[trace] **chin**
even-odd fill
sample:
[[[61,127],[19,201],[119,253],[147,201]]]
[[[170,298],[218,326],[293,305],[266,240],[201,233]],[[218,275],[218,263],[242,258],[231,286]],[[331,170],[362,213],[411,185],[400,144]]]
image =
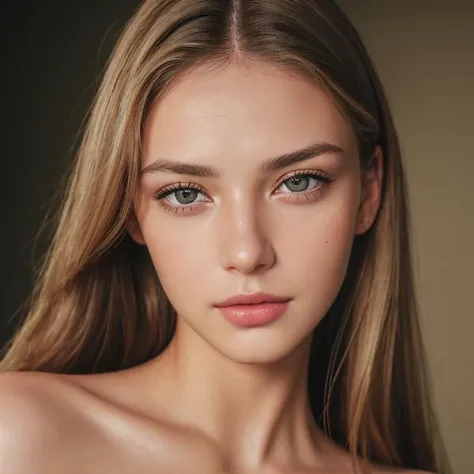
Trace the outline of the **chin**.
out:
[[[245,329],[246,332],[238,335],[232,341],[228,340],[220,340],[214,344],[209,340],[210,345],[223,356],[236,363],[252,365],[270,365],[277,364],[292,358],[299,363],[301,363],[301,359],[307,357],[311,339],[311,335],[297,337],[295,334],[289,334],[288,331],[278,334],[266,327],[257,327],[259,328]]]

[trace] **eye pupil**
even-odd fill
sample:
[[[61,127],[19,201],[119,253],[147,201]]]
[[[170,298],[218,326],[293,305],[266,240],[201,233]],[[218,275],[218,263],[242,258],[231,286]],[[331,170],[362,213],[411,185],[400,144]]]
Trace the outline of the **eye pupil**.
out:
[[[292,191],[302,191],[306,190],[309,184],[309,177],[293,176],[288,180],[287,187]]]
[[[197,197],[197,191],[192,189],[183,189],[176,191],[176,197],[177,201],[181,204],[189,204],[193,202]]]

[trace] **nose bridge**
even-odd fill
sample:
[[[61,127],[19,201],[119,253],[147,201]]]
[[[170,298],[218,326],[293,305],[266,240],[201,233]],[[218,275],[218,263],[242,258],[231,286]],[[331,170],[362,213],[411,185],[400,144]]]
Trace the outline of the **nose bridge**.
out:
[[[274,261],[274,254],[266,232],[263,208],[256,199],[239,193],[222,209],[221,224],[225,230],[221,243],[222,253],[222,266],[227,269],[235,269],[244,272],[254,271],[258,267],[267,267],[272,265]]]

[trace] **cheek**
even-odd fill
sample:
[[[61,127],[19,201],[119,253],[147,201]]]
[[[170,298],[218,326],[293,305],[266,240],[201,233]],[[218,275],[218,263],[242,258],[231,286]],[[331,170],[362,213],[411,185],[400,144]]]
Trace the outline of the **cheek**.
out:
[[[293,219],[286,227],[281,229],[285,236],[281,240],[282,252],[285,256],[284,265],[287,274],[292,276],[291,281],[298,282],[295,291],[301,295],[313,299],[313,303],[320,304],[325,307],[320,310],[324,312],[328,308],[339,291],[346,273],[354,238],[355,224],[357,216],[357,192],[345,194],[342,199],[333,199],[313,211],[303,219]]]
[[[179,292],[191,292],[203,279],[199,277],[204,273],[204,264],[210,260],[202,245],[203,241],[202,236],[197,235],[203,231],[201,226],[193,232],[186,218],[165,215],[164,211],[158,209],[158,204],[142,193],[136,213],[140,224],[141,231],[152,261],[161,283],[170,300],[173,300],[173,296]]]
[[[352,246],[353,238],[353,227],[339,218],[334,219],[322,220],[312,227],[308,228],[306,234],[300,238],[296,246],[296,250],[299,254],[300,268],[308,277],[308,282],[315,280],[329,282],[333,280],[336,282],[341,280],[345,273]]]
[[[196,232],[189,232],[189,228],[180,230],[178,226],[172,224],[168,226],[164,223],[143,228],[144,235],[151,258],[162,285],[170,301],[178,311],[185,308],[177,308],[177,303],[192,307],[196,305],[196,296],[207,294],[205,290],[207,278],[203,277],[213,270],[209,267],[213,260],[212,256],[203,244],[207,240]]]

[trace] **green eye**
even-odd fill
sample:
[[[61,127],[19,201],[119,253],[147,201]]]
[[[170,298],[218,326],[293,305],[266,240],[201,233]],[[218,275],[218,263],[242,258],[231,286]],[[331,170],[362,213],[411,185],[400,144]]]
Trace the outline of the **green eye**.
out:
[[[191,189],[181,189],[179,190],[173,192],[175,193],[173,193],[175,197],[177,202],[183,205],[190,204],[191,204],[196,200],[199,193],[197,190]]]
[[[310,184],[310,177],[299,175],[301,176],[294,176],[284,181],[285,185],[290,191],[297,192],[301,192],[307,190]]]
[[[172,186],[161,190],[155,194],[155,199],[164,203],[168,203],[171,207],[180,208],[184,208],[194,204],[207,201],[205,193],[202,189],[193,183],[177,183]]]

